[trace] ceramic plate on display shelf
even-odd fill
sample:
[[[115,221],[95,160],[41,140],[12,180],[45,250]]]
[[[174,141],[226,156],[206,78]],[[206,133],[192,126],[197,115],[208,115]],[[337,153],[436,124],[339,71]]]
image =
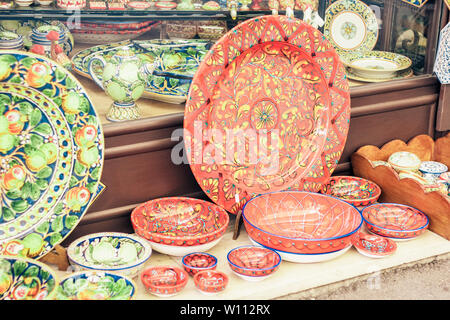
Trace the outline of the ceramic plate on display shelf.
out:
[[[375,46],[378,39],[378,26],[377,17],[370,7],[363,2],[358,0],[339,0],[332,3],[326,10],[325,15],[324,34],[338,51],[371,51]]]
[[[0,181],[2,215],[0,217],[0,254],[22,255],[35,258],[40,258],[65,239],[76,226],[92,203],[104,187],[100,182],[104,156],[104,141],[102,129],[93,105],[86,92],[76,78],[58,64],[42,56],[20,51],[3,51],[0,55]]]

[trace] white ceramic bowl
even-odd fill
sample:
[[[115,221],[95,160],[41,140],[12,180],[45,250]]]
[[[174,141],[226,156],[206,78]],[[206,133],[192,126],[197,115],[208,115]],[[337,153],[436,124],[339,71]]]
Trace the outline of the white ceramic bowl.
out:
[[[174,246],[148,241],[153,249],[161,253],[173,256],[182,256],[186,255],[190,253],[199,252],[204,252],[210,249],[216,245],[220,241],[222,237],[207,243],[201,245],[191,246]]]

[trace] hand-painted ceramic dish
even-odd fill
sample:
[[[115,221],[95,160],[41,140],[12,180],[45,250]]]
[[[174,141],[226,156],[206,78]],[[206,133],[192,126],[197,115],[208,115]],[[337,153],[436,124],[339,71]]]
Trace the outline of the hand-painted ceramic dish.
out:
[[[363,178],[348,176],[333,176],[320,192],[343,200],[357,207],[370,205],[377,201],[381,194],[381,188],[373,182]]]
[[[339,0],[332,3],[326,10],[325,15],[324,34],[338,51],[371,51],[375,46],[378,39],[378,24],[376,16],[370,7],[363,2],[358,0]]]
[[[80,238],[71,243],[67,249],[68,258],[72,265],[81,270],[86,269],[109,272],[116,272],[132,278],[136,276],[142,269],[146,261],[150,258],[152,251],[151,247],[145,239],[125,233],[104,232],[87,235]]]
[[[281,256],[276,251],[258,246],[243,246],[232,249],[228,254],[227,257],[229,265],[235,274],[247,281],[260,281],[265,279],[272,275],[279,268],[281,261]]]
[[[389,79],[396,76],[397,73],[408,69],[411,67],[412,63],[411,59],[405,56],[396,53],[383,51],[365,51],[361,52],[357,51],[348,51],[350,52],[341,53],[340,56],[344,65],[349,69],[349,72],[357,76],[365,78],[382,79]]]
[[[245,203],[255,195],[271,190],[300,189],[316,191],[326,182],[337,164],[346,140],[349,122],[349,105],[348,82],[345,77],[345,70],[331,45],[318,30],[297,19],[290,19],[284,16],[264,16],[247,20],[231,30],[217,42],[204,58],[193,80],[186,105],[184,125],[184,139],[188,160],[197,182],[210,199],[235,215],[239,213]],[[235,151],[227,148],[237,141],[240,145]],[[252,143],[256,138],[265,143]]]
[[[251,242],[255,245],[273,250],[277,252],[281,257],[282,261],[287,261],[295,263],[318,263],[338,258],[347,252],[352,246],[352,244],[348,244],[345,248],[330,252],[324,253],[318,253],[314,254],[310,253],[306,254],[300,253],[294,253],[286,251],[273,249],[262,245],[250,237],[249,237]]]
[[[177,4],[176,2],[168,1],[158,1],[157,3],[156,1],[155,7],[161,10],[168,10],[176,8]]]
[[[242,213],[245,227],[249,236],[259,244],[272,249],[293,253],[308,254],[330,253],[343,249],[351,245],[351,236],[359,230],[362,224],[362,218],[360,212],[352,205],[342,200],[326,195],[311,192],[291,191],[282,191],[259,195],[247,202]]]
[[[444,172],[446,173],[441,173],[443,174],[439,175],[439,179],[445,181],[449,186],[450,184],[450,172]]]
[[[353,244],[359,253],[365,256],[372,258],[382,258],[394,254],[397,248],[396,243],[392,240],[388,238],[377,235],[372,235],[359,232],[353,240]]]
[[[448,171],[448,167],[444,164],[440,162],[432,161],[422,161],[418,170],[424,174],[430,174],[438,176]]]
[[[88,71],[89,62],[95,55],[102,55],[107,62],[118,51],[127,45],[139,55],[143,55],[147,58],[156,62],[156,68],[153,74],[149,76],[147,85],[142,97],[170,103],[178,104],[185,102],[191,82],[200,62],[203,58],[211,44],[211,42],[204,40],[155,40],[128,41],[96,46],[80,51],[72,57],[75,72],[86,77],[91,78]],[[101,78],[101,67],[97,71],[97,76]]]
[[[208,250],[218,243],[224,234],[229,222],[229,217],[227,212],[220,207],[212,203],[202,200],[183,197],[168,197],[148,201],[134,209],[131,214],[131,220],[133,227],[137,234],[149,240],[151,245],[154,250],[170,255],[181,256],[194,252],[203,252]]]
[[[185,271],[181,269],[176,267],[164,266],[157,266],[153,267],[150,267],[144,270],[141,274],[141,280],[144,285],[149,292],[154,295],[161,297],[168,297],[176,295],[184,289],[188,281],[189,276]]]
[[[369,231],[378,235],[396,240],[407,240],[415,238],[425,232],[429,224],[429,219],[424,213],[412,207],[405,205],[389,203],[380,203],[365,207],[361,212],[366,225]]]
[[[217,258],[210,254],[202,252],[196,252],[185,255],[182,259],[183,269],[190,275],[193,276],[197,273],[201,271],[210,270],[214,270],[217,265]]]
[[[22,51],[3,51],[0,55],[0,203],[3,209],[0,218],[0,254],[24,255],[35,258],[42,257],[66,238],[79,222],[94,200],[103,189],[100,179],[102,173],[104,142],[102,130],[96,111],[86,92],[76,78],[63,68],[47,58]]]
[[[429,184],[429,182],[426,178],[415,171],[399,171],[398,173],[399,179],[403,179],[408,178],[412,179],[420,183],[421,184],[425,185]]]
[[[347,71],[347,76],[349,80],[354,80],[350,82],[356,83],[355,82],[355,81],[365,83],[375,83],[389,81],[411,78],[414,74],[413,70],[409,69],[406,69],[406,70],[398,72],[391,77],[386,79],[366,78],[358,76],[352,73],[348,70]]]
[[[131,300],[136,292],[136,285],[130,278],[113,273],[111,273],[100,271],[85,271],[83,272],[75,272],[64,278],[59,284],[56,297],[59,300]]]
[[[202,271],[198,273],[194,276],[194,282],[197,289],[202,293],[206,295],[214,295],[224,291],[228,283],[228,276],[224,273],[219,271],[213,270],[208,270],[206,271]]]
[[[55,295],[58,284],[57,276],[53,270],[46,265],[34,260],[8,256],[0,256],[0,300],[51,300]]]
[[[450,24],[446,23],[448,24],[440,31],[438,48],[433,68],[433,71],[436,76],[441,84],[450,84],[450,70],[449,66],[450,56],[450,46],[448,45],[450,42]],[[446,4],[450,9],[450,0],[445,0]]]
[[[394,152],[390,157],[389,155],[388,162],[395,170],[400,171],[416,171],[419,169],[421,162],[422,162],[418,156],[413,153],[405,151]]]

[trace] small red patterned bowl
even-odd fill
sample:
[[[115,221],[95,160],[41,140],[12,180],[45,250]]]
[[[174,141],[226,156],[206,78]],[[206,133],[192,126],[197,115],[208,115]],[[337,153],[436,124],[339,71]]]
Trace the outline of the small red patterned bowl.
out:
[[[211,270],[215,269],[217,265],[217,258],[211,254],[199,252],[189,254],[185,255],[182,259],[182,263],[185,271],[190,275],[193,276],[200,271]]]
[[[188,281],[189,276],[185,271],[181,269],[176,267],[166,266],[156,266],[145,269],[141,274],[141,280],[144,285],[149,292],[157,296],[162,297],[168,297],[176,295],[184,289]]]
[[[317,254],[335,252],[351,246],[351,237],[361,228],[362,218],[360,212],[352,205],[340,199],[323,194],[301,191],[281,191],[258,195],[246,203],[242,211],[242,215],[245,227],[249,237],[262,246],[278,251],[300,254]]]
[[[192,198],[180,197],[166,197],[152,200],[140,205],[131,212],[131,222],[136,233],[140,236],[150,241],[152,248],[157,251],[166,254],[178,256],[183,256],[189,253],[206,251],[218,243],[225,232],[229,223],[229,217],[227,212],[222,208],[217,205],[207,201]]]
[[[360,232],[353,238],[353,244],[359,253],[368,257],[373,258],[381,258],[392,255],[396,251],[397,247],[396,243],[392,240],[388,238],[377,235],[373,235]]]
[[[224,273],[219,271],[213,270],[209,270],[203,271],[197,273],[194,277],[194,281],[195,285],[200,292],[207,295],[213,295],[222,292],[226,287],[228,283],[228,276]]]
[[[321,191],[323,193],[343,200],[357,207],[363,206],[367,206],[376,202],[381,194],[381,188],[373,182],[362,178],[350,176],[333,176],[323,187]]]
[[[275,272],[279,268],[281,261],[281,256],[275,251],[270,249],[257,246],[253,246],[243,246],[232,249],[228,254],[227,257],[229,265],[233,272],[245,280],[252,281],[257,281],[264,280]]]
[[[429,224],[429,219],[425,214],[417,209],[406,205],[391,203],[379,203],[364,208],[361,212],[368,230],[372,233],[395,240],[409,240],[415,238],[425,232]]]

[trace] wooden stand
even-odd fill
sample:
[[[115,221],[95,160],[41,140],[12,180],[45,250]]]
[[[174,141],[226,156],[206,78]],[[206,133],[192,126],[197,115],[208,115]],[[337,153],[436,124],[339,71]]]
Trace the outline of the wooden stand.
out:
[[[399,151],[408,151],[414,153],[423,161],[437,161],[446,164],[450,169],[450,133],[445,136],[434,141],[429,135],[419,135],[410,140],[407,144],[400,140],[393,140],[384,145],[381,149],[372,145],[363,146],[354,153],[351,158],[354,174],[372,181],[379,185],[382,189],[382,193],[379,202],[389,202],[405,204],[416,208],[424,212],[430,219],[429,229],[450,241],[450,197],[438,191],[426,192],[422,184],[415,180],[410,178],[400,179],[397,173],[393,168],[383,165],[373,166],[371,161],[386,161],[392,153]]]

